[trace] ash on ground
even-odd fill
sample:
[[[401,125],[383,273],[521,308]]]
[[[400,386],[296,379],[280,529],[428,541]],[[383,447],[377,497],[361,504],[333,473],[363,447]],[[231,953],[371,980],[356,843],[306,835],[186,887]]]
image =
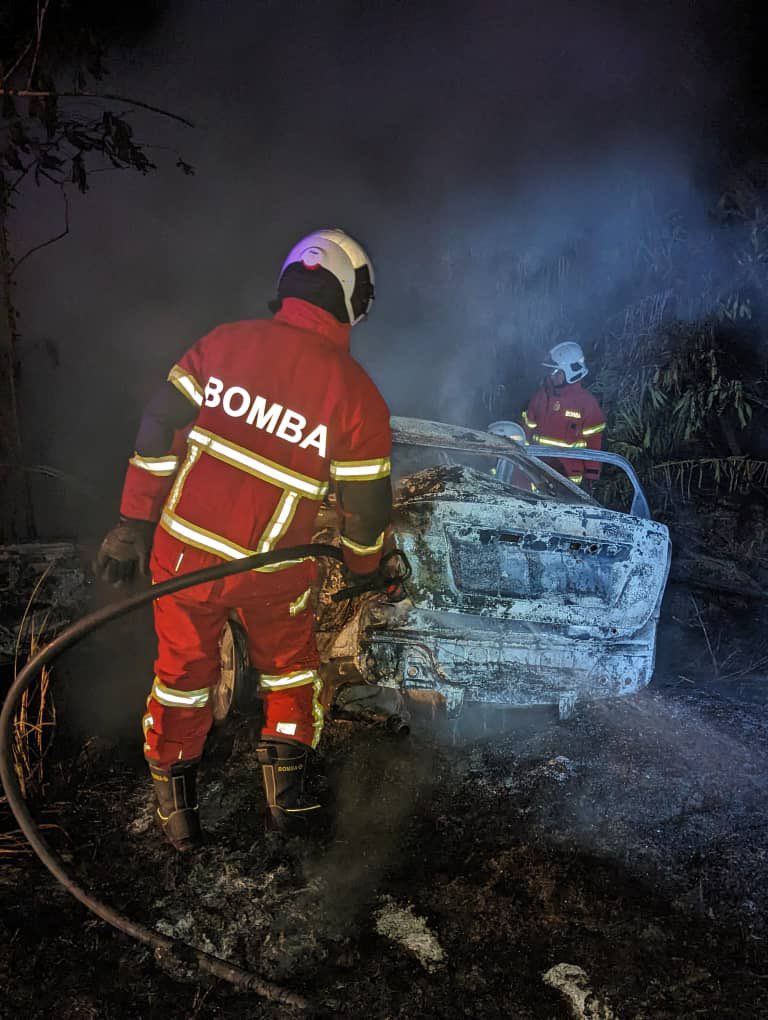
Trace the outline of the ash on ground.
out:
[[[306,996],[319,1011],[350,1018],[474,1017],[564,1020],[590,1004],[623,1019],[768,1016],[768,848],[768,724],[763,706],[676,684],[616,702],[582,706],[568,722],[525,715],[483,716],[471,726],[422,724],[406,739],[353,723],[331,723],[324,738],[327,794],[332,800],[333,830],[308,841],[263,834],[263,803],[252,724],[232,723],[213,740],[201,773],[201,811],[210,842],[194,856],[179,856],[163,843],[152,821],[151,795],[141,762],[105,750],[100,769],[59,762],[58,826],[47,834],[85,885],[133,919]],[[277,1018],[296,1015],[288,1009],[195,973],[159,965],[150,952],[92,918],[30,858],[16,857],[4,866],[0,895],[1,1016],[56,1017]],[[569,974],[589,975],[571,992],[551,977],[567,965]]]

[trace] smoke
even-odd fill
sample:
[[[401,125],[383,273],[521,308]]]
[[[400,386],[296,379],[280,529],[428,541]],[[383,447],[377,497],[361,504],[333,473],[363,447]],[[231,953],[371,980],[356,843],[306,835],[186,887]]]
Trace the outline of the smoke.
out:
[[[372,318],[354,333],[354,351],[382,388],[394,412],[476,423],[517,412],[537,379],[541,357],[550,343],[574,335],[587,345],[631,302],[644,298],[646,243],[668,233],[678,309],[696,308],[703,278],[722,278],[726,263],[710,237],[711,182],[719,171],[718,132],[733,71],[712,69],[712,41],[718,25],[702,23],[708,4],[547,2],[381,5],[252,4],[239,0],[216,6],[190,1],[177,5],[145,49],[113,59],[110,89],[146,99],[193,118],[195,131],[151,116],[137,120],[139,135],[157,143],[158,173],[145,178],[123,174],[96,174],[87,197],[71,197],[69,236],[24,263],[16,296],[22,312],[22,394],[29,459],[64,469],[97,488],[98,500],[48,487],[36,492],[41,531],[95,535],[111,523],[142,404],[182,351],[216,323],[265,313],[282,257],[297,237],[320,224],[340,225],[368,244],[376,259],[378,299]],[[17,252],[57,231],[61,215],[55,194],[26,194],[12,226]],[[192,179],[174,171],[175,149],[197,167]]]
[[[690,858],[691,852],[742,828],[754,811],[765,805],[765,756],[753,735],[755,722],[743,706],[696,692],[695,700],[665,693],[617,703],[595,703],[571,733],[561,727],[533,738],[524,748],[514,748],[523,759],[536,758],[538,753],[565,755],[577,778],[567,796],[547,796],[546,788],[552,788],[551,761],[515,776],[514,785],[537,787],[537,823],[567,841],[574,839],[583,847],[632,860]]]
[[[405,845],[413,836],[409,824],[420,805],[429,803],[440,764],[439,753],[434,744],[415,740],[395,742],[392,737],[372,731],[332,747],[331,754],[338,757],[327,766],[334,790],[332,815],[335,821],[334,839],[325,855],[307,860],[304,866],[306,878],[311,882],[321,880],[324,890],[322,922],[342,930],[349,927],[359,913],[377,894],[385,875],[398,869],[400,855],[407,856]]]
[[[624,146],[587,165],[569,164],[567,189],[558,173],[534,176],[507,199],[500,191],[457,204],[456,211],[435,229],[434,249],[440,258],[425,268],[420,314],[401,329],[410,351],[426,353],[425,369],[438,385],[426,395],[421,374],[410,385],[396,382],[397,367],[387,358],[378,369],[387,384],[410,413],[481,425],[495,417],[517,415],[542,374],[541,363],[550,347],[564,339],[577,339],[588,352],[593,342],[609,333],[621,335],[635,306],[656,302],[661,310],[689,320],[712,312],[735,274],[729,252],[719,242],[709,215],[710,201],[693,182],[681,154]],[[478,408],[478,394],[484,396],[484,408]],[[428,369],[438,361],[441,370]]]

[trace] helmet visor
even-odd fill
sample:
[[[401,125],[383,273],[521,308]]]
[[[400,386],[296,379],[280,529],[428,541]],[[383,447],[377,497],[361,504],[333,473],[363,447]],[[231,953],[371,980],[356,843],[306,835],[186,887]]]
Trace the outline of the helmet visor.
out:
[[[353,311],[355,322],[369,313],[375,296],[375,291],[368,264],[366,264],[355,269],[355,281],[350,303]]]

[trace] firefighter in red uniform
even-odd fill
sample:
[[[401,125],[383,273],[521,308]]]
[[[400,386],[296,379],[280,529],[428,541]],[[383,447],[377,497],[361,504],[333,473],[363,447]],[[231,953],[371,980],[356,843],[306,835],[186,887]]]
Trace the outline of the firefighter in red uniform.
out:
[[[570,448],[601,449],[603,432],[606,426],[605,418],[598,402],[580,383],[588,372],[581,346],[572,341],[566,341],[555,346],[549,353],[550,360],[543,365],[552,371],[540,389],[536,391],[522,415],[527,441],[555,448]],[[552,465],[577,484],[591,483],[600,476],[600,463],[593,461],[570,460],[553,460]]]
[[[293,247],[281,270],[273,319],[242,321],[217,327],[186,352],[145,409],[125,481],[118,525],[104,538],[96,564],[101,577],[117,585],[150,566],[153,583],[224,561],[310,542],[317,510],[332,481],[336,488],[346,569],[356,576],[377,571],[391,511],[389,411],[377,388],[349,352],[351,327],[368,314],[374,297],[374,269],[364,249],[344,232],[320,229]],[[310,593],[315,564],[308,559],[252,571],[169,595],[153,603],[158,647],[154,679],[143,720],[145,754],[156,791],[159,821],[168,840],[181,851],[201,842],[196,792],[197,768],[212,721],[210,694],[219,672],[218,640],[230,611],[236,611],[248,632],[251,662],[258,671],[265,704],[265,722],[258,751],[271,827],[302,832],[320,809],[304,788],[306,768],[322,732],[321,682]]]

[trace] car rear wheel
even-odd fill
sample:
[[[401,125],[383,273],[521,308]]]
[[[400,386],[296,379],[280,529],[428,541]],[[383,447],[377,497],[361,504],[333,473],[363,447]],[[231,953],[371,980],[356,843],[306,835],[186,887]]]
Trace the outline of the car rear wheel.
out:
[[[237,619],[231,618],[225,623],[219,642],[220,669],[218,682],[211,692],[211,701],[214,724],[222,724],[233,710],[245,714],[252,714],[259,703],[257,679],[251,665],[249,657],[247,632]]]

